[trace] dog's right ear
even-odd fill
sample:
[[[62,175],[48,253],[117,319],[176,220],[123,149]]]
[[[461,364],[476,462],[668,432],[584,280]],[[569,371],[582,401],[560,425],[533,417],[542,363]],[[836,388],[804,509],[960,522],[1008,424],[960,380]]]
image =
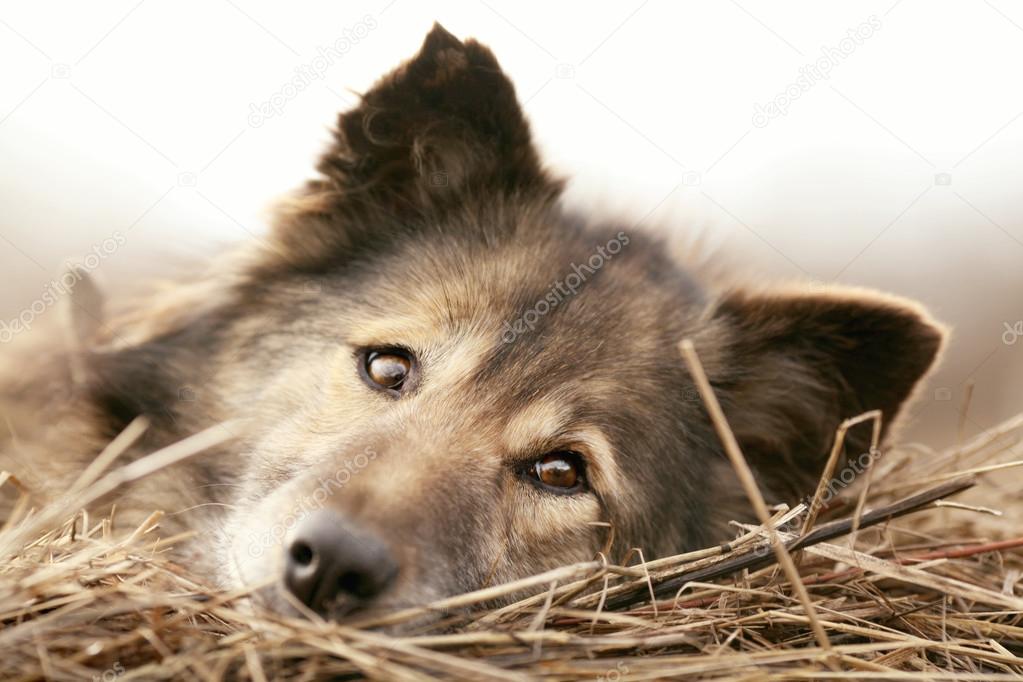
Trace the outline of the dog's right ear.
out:
[[[799,495],[810,492],[823,468],[840,422],[870,410],[880,410],[884,435],[918,385],[934,363],[946,331],[915,303],[867,290],[836,288],[825,293],[810,294],[793,291],[758,293],[734,290],[714,305],[710,322],[694,342],[738,440],[749,460],[774,491],[788,490]],[[845,439],[846,453],[852,457],[868,451],[872,425],[863,423],[850,431]]]
[[[322,178],[312,182],[298,195],[285,203],[274,236],[276,245],[294,265],[314,263],[358,247],[359,239],[370,237],[378,244],[388,231],[413,228],[453,207],[463,208],[470,203],[491,203],[499,196],[555,197],[562,185],[545,174],[531,140],[530,131],[511,84],[489,49],[473,40],[461,41],[437,24],[427,36],[418,54],[376,83],[355,109],[341,114],[333,143],[317,165]]]

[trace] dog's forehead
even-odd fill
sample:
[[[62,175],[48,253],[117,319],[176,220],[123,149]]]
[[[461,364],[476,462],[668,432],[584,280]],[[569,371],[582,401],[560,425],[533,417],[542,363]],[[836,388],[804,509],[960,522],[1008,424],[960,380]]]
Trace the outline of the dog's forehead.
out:
[[[362,285],[354,329],[358,342],[366,344],[402,342],[413,346],[433,347],[457,344],[475,347],[477,356],[486,352],[502,355],[569,352],[580,358],[617,353],[616,347],[642,346],[646,337],[668,327],[674,310],[681,311],[680,299],[645,273],[606,252],[602,255],[595,250],[607,240],[596,237],[567,240],[508,240],[498,244],[445,242],[414,244],[375,266],[372,280]],[[613,330],[630,333],[609,336]]]
[[[430,389],[475,391],[499,402],[503,414],[532,405],[539,397],[555,395],[578,412],[580,403],[612,404],[626,392],[656,391],[675,379],[681,365],[675,347],[686,300],[696,294],[686,289],[688,281],[667,262],[652,270],[654,246],[635,239],[624,243],[620,232],[610,231],[571,238],[505,240],[497,243],[440,241],[416,244],[383,262],[360,298],[365,302],[351,319],[349,343],[356,346],[399,345],[419,354]],[[631,250],[645,250],[630,259]]]

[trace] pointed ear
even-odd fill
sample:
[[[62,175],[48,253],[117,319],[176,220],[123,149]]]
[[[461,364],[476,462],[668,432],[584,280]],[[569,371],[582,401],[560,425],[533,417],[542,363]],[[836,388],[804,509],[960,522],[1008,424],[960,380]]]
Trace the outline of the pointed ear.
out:
[[[80,384],[84,382],[87,375],[84,361],[84,357],[99,335],[104,323],[105,300],[102,292],[95,280],[86,269],[72,265],[67,274],[74,280],[69,295],[61,299],[64,321],[65,350],[68,360],[73,383]]]
[[[67,273],[75,280],[68,297],[63,299],[66,321],[66,332],[69,349],[79,352],[89,347],[90,343],[97,337],[104,322],[105,296],[93,277],[84,267],[72,266]]]
[[[885,435],[914,389],[934,363],[946,332],[915,303],[864,290],[845,289],[823,294],[776,293],[772,294],[731,293],[719,301],[710,325],[696,340],[697,351],[703,348],[710,360],[707,371],[743,450],[770,488],[805,494],[820,475],[832,445],[836,429],[843,420],[873,409],[880,410]],[[868,450],[872,426],[868,422],[851,429],[846,438],[846,455],[860,454]]]
[[[492,201],[498,194],[555,196],[562,186],[544,173],[512,85],[488,48],[472,40],[461,41],[436,24],[415,57],[378,81],[353,110],[341,114],[333,143],[317,165],[323,178],[312,182],[285,209],[276,237],[286,251],[301,257],[309,251],[327,248],[349,248],[360,238],[359,227],[371,222],[377,239],[387,220],[403,225],[465,203]],[[342,220],[345,224],[344,232],[331,234]],[[297,221],[306,222],[305,229],[298,229]]]

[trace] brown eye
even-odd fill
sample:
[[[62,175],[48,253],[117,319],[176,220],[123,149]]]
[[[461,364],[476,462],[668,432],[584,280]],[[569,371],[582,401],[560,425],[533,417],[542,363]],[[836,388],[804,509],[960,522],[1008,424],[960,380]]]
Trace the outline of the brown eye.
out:
[[[555,452],[545,456],[534,464],[532,473],[539,482],[550,488],[555,489],[560,492],[567,492],[576,488],[583,483],[583,465],[579,455],[572,452]]]
[[[395,391],[400,390],[407,379],[411,370],[412,364],[409,356],[393,351],[372,351],[365,356],[365,376],[378,387]]]

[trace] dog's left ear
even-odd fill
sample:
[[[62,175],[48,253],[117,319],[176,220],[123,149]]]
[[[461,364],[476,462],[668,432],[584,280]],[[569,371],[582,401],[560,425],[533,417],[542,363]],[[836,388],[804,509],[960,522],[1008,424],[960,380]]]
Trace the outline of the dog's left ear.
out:
[[[322,157],[318,170],[348,192],[370,192],[378,202],[395,202],[395,210],[408,203],[435,204],[475,189],[523,190],[548,184],[532,144],[529,129],[512,86],[490,50],[472,39],[463,42],[436,23],[416,56],[376,83],[355,109],[340,116],[335,145]]]
[[[334,142],[317,165],[322,178],[312,182],[297,197],[283,205],[284,213],[274,235],[286,252],[301,259],[306,252],[358,248],[360,239],[385,237],[387,231],[435,219],[438,213],[455,206],[463,210],[472,202],[487,204],[499,195],[553,197],[560,191],[561,183],[550,179],[543,170],[531,140],[530,131],[511,84],[489,49],[473,40],[460,41],[438,24],[430,31],[417,55],[378,81],[355,108],[340,115]]]
[[[806,484],[819,477],[840,422],[869,410],[880,409],[885,434],[938,354],[946,332],[917,305],[904,300],[855,289],[823,294],[769,294],[733,293],[722,298],[713,311],[710,323],[694,342],[731,425],[747,457],[769,485],[806,493]],[[846,439],[846,454],[861,454],[869,448],[871,424],[863,424],[851,430]]]

